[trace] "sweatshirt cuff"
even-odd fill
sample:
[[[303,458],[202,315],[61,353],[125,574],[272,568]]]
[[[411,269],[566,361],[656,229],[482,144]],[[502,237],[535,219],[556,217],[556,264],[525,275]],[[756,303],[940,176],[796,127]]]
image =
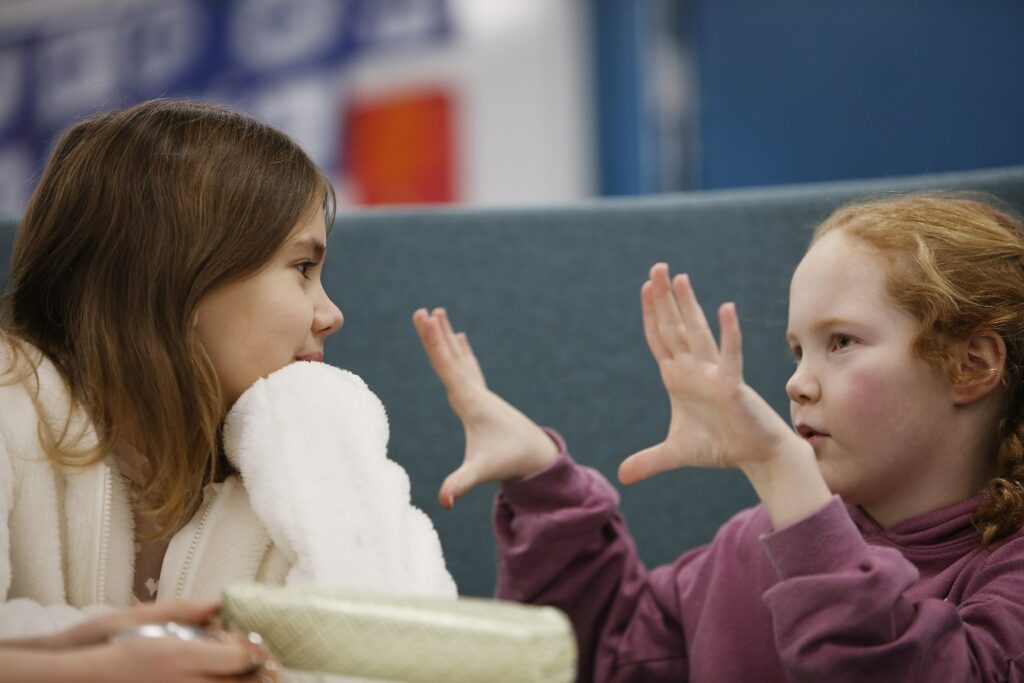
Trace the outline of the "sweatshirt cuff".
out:
[[[839,496],[833,496],[831,500],[812,514],[783,529],[763,535],[761,539],[769,558],[781,579],[804,575],[828,573],[848,568],[865,562],[868,547]]]
[[[586,498],[592,487],[591,477],[587,473],[587,468],[578,467],[568,452],[565,441],[558,432],[549,428],[543,428],[545,432],[555,443],[559,451],[556,461],[548,468],[527,477],[509,480],[502,482],[499,498],[514,509],[558,508],[575,505]]]

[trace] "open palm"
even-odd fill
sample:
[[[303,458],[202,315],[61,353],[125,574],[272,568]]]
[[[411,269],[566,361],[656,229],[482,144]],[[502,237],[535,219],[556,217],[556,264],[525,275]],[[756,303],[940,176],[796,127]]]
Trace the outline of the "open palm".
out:
[[[413,321],[432,366],[446,388],[450,405],[464,425],[466,448],[462,465],[447,477],[438,493],[441,506],[450,508],[458,498],[479,484],[528,476],[546,468],[554,462],[558,454],[554,442],[530,419],[488,388],[478,362],[465,334],[454,332],[444,309],[438,308],[431,313],[419,308],[414,314]]]
[[[634,454],[622,463],[619,473],[622,483],[632,483],[671,469],[689,466],[710,467],[734,467],[760,458],[794,435],[785,421],[754,391],[743,381],[740,327],[734,304],[726,303],[719,310],[721,345],[717,345],[686,275],[678,275],[670,281],[667,264],[657,264],[652,268],[649,281],[640,289],[645,335],[670,399],[671,419],[667,437],[663,442]]]

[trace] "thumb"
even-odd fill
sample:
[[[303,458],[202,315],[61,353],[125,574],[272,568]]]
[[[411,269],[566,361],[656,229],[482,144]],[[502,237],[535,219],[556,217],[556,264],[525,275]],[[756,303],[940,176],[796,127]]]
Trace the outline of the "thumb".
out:
[[[444,509],[452,509],[456,500],[477,486],[480,482],[478,473],[467,463],[465,463],[449,475],[443,482],[439,492],[439,502]]]
[[[665,443],[663,443],[642,450],[626,458],[620,465],[618,475],[621,483],[628,485],[647,479],[668,470],[678,468],[678,463]]]

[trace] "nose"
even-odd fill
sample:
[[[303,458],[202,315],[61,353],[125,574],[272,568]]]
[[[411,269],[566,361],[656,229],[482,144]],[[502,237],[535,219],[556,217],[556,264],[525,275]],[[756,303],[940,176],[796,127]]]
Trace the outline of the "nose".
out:
[[[821,391],[820,385],[807,363],[802,360],[796,368],[786,385],[786,394],[794,404],[801,404],[818,401]]]
[[[333,302],[323,289],[321,289],[321,298],[317,303],[314,310],[313,327],[313,332],[324,337],[339,331],[345,321],[342,313],[338,306]]]

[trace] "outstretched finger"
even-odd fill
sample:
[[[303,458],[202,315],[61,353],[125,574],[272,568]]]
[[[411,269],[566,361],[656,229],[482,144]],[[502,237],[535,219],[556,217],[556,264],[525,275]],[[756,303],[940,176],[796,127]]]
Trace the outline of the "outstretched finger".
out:
[[[413,321],[429,361],[435,372],[446,386],[448,385],[448,377],[454,361],[450,347],[444,339],[440,324],[435,318],[428,314],[426,310],[421,308],[416,311],[413,316]]]
[[[641,288],[641,303],[644,333],[646,340],[654,358],[659,363],[664,360],[671,358],[671,354],[662,340],[658,331],[653,299],[653,284],[647,280]]]
[[[741,331],[735,303],[729,302],[722,305],[718,312],[721,334],[720,367],[730,376],[742,381],[742,342]]]
[[[458,357],[462,353],[456,340],[456,336],[454,332],[446,311],[444,308],[434,308],[434,315],[439,321],[443,335],[444,340],[453,356]]]
[[[456,343],[462,356],[464,364],[469,372],[475,376],[480,381],[485,383],[483,372],[469,342],[468,338],[465,332],[460,332],[456,334]]]
[[[678,460],[674,457],[664,443],[637,452],[626,458],[620,465],[618,472],[619,479],[622,484],[629,485],[644,480],[666,471],[680,467]]]
[[[673,293],[667,263],[658,263],[650,270],[650,279],[653,289],[653,298],[657,331],[669,352],[673,355],[689,352],[688,332]]]
[[[672,282],[673,292],[677,301],[688,334],[687,338],[693,352],[699,359],[711,362],[718,361],[718,351],[715,340],[702,309],[693,290],[688,275],[680,274],[675,277]]]

